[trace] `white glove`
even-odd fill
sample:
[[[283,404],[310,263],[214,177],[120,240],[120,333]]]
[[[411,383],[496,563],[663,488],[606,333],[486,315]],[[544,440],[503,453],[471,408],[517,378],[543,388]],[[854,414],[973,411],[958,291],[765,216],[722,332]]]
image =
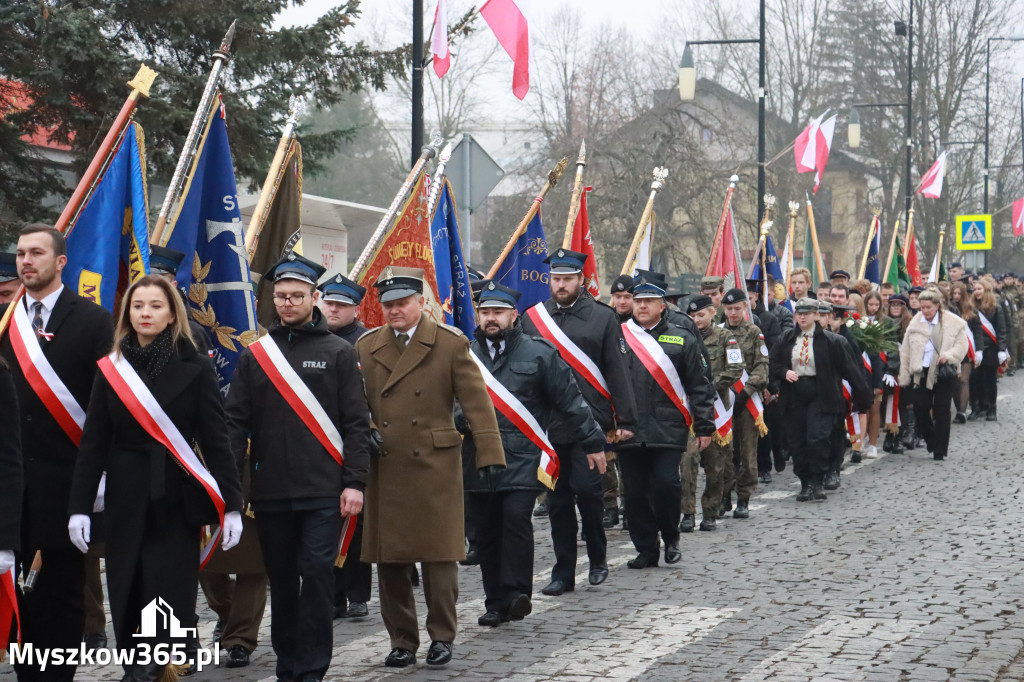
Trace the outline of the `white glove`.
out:
[[[15,562],[15,558],[13,550],[0,550],[0,575],[2,575],[13,569]]]
[[[103,472],[101,479],[98,485],[97,491],[92,511],[95,513],[103,512],[105,508],[105,500],[106,472]]]
[[[998,364],[1001,365],[1005,363],[1009,359],[1010,355],[1007,351],[998,351]]]
[[[979,366],[982,364],[983,358],[983,351],[979,350],[975,352],[975,366]]]
[[[80,514],[75,514],[70,517],[68,525],[70,540],[83,554],[87,553],[91,535],[91,520],[88,515]]]
[[[883,377],[883,383],[888,387],[892,388],[896,386],[896,379],[893,375],[889,374],[885,374]]]
[[[243,526],[240,512],[235,511],[225,514],[223,526],[222,550],[227,551],[238,545],[241,537]]]

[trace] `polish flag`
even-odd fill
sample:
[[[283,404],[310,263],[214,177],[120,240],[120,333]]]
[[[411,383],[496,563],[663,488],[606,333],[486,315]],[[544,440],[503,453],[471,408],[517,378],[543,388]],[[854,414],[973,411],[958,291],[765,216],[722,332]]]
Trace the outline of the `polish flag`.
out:
[[[936,161],[928,171],[923,176],[919,187],[917,193],[929,198],[939,198],[941,195],[945,171],[946,152],[944,150],[940,155]]]
[[[913,235],[905,247],[905,258],[906,266],[911,278],[912,286],[922,286],[923,283],[919,265],[916,244],[917,238]]]
[[[587,195],[593,187],[584,187],[580,197],[580,207],[574,225],[570,247],[571,250],[586,254],[588,257],[585,263],[583,272],[587,289],[595,299],[600,297],[599,281],[587,207]]]
[[[1016,200],[1013,204],[1012,213],[1013,219],[1012,226],[1013,232],[1013,236],[1017,237],[1024,236],[1024,198]]]
[[[431,36],[431,45],[430,49],[433,56],[433,68],[438,78],[442,78],[448,71],[450,67],[450,55],[447,37],[448,30],[447,11],[447,0],[439,0],[435,12],[433,32]]]
[[[528,0],[487,0],[478,10],[493,31],[499,42],[514,62],[513,77],[513,93],[520,100],[524,99],[529,90],[529,60],[530,44],[526,5]]]
[[[817,171],[815,176],[814,193],[818,190],[823,172],[826,167],[834,133],[837,114],[825,119],[827,111],[816,119],[797,137],[794,146],[797,171],[801,173],[813,171]]]

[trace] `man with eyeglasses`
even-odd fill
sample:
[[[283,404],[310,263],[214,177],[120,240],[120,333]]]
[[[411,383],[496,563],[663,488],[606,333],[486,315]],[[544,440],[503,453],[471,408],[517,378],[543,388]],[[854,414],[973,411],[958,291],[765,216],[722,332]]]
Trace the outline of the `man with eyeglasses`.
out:
[[[315,285],[326,269],[291,251],[264,276],[272,278],[274,307],[278,318],[264,337],[247,348],[240,357],[227,402],[232,449],[241,464],[249,446],[250,498],[271,590],[271,638],[277,658],[276,677],[301,682],[321,681],[331,662],[333,642],[334,567],[344,520],[361,512],[370,456],[369,413],[354,348],[330,332],[324,315],[316,305],[319,294]]]

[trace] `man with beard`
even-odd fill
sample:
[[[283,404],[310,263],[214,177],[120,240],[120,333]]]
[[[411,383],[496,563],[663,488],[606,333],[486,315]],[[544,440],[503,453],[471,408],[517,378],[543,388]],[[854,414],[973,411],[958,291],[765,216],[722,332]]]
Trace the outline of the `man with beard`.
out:
[[[583,269],[587,255],[566,249],[559,249],[549,256],[551,298],[527,311],[523,321],[524,330],[528,335],[541,336],[555,344],[562,356],[573,368],[577,382],[597,422],[616,441],[628,440],[637,421],[633,389],[627,373],[627,348],[617,315],[612,309],[594,300],[584,287]],[[602,524],[602,499],[601,476],[607,468],[604,453],[585,453],[581,443],[573,441],[558,419],[550,429],[561,469],[556,488],[548,495],[549,515],[556,560],[551,581],[541,592],[553,597],[574,589],[577,552],[576,541],[578,529],[574,505],[579,507],[590,561],[589,582],[593,585],[603,584],[608,574],[605,531]]]
[[[544,434],[555,415],[587,454],[604,454],[605,436],[582,396],[569,366],[560,358],[554,344],[524,335],[516,309],[520,292],[488,281],[479,296],[478,326],[471,349],[493,397],[507,468],[497,475],[480,477],[474,465],[472,432],[463,442],[464,482],[471,514],[476,524],[476,536],[485,593],[485,614],[478,619],[480,625],[494,627],[509,620],[520,620],[531,612],[534,543],[531,510],[538,491],[542,489],[539,478],[552,487],[555,483],[552,466],[543,464],[554,451]]]

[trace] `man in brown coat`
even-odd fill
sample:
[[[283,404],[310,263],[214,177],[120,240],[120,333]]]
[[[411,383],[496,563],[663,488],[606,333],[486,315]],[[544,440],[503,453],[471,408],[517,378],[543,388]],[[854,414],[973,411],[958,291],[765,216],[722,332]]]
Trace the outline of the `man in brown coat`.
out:
[[[393,649],[384,663],[389,667],[405,667],[414,663],[419,643],[419,630],[410,575],[413,562],[421,562],[427,611],[426,626],[432,641],[426,661],[430,666],[449,663],[457,624],[456,605],[458,593],[457,561],[465,559],[461,437],[454,425],[454,404],[457,399],[470,424],[477,448],[476,463],[483,476],[506,465],[495,413],[478,368],[469,356],[469,341],[458,329],[435,322],[423,313],[423,270],[388,266],[375,283],[387,324],[361,337],[356,343],[373,423],[379,435],[379,455],[372,460],[364,510],[363,561],[377,563],[381,612]]]

